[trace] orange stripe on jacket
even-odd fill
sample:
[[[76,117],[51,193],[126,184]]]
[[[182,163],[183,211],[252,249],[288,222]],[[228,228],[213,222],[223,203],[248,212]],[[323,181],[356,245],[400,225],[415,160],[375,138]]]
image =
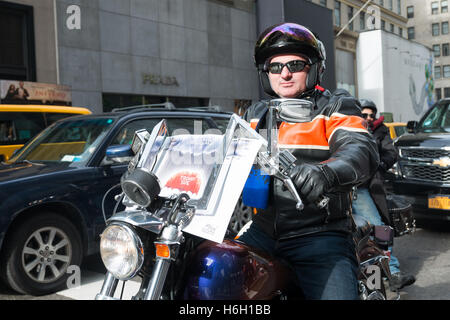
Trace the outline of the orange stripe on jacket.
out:
[[[283,146],[290,145],[296,146],[298,147],[303,145],[312,147],[316,146],[321,147],[328,147],[328,142],[325,135],[326,131],[326,120],[324,116],[319,116],[314,118],[311,122],[299,123],[288,123],[284,122],[280,125],[279,129],[278,138],[278,143]]]
[[[360,117],[356,116],[349,116],[337,113],[333,113],[331,117],[320,115],[314,118],[311,122],[301,123],[288,123],[284,122],[280,125],[278,139],[279,144],[284,147],[292,146],[292,148],[300,148],[304,147],[322,149],[328,149],[329,145],[328,142],[337,129],[341,129],[351,131],[364,132],[368,132],[364,124],[364,120]]]
[[[338,113],[333,113],[327,122],[327,129],[326,134],[328,142],[337,129],[344,129],[342,130],[361,132],[368,133],[366,121],[362,118],[358,116],[345,115]]]

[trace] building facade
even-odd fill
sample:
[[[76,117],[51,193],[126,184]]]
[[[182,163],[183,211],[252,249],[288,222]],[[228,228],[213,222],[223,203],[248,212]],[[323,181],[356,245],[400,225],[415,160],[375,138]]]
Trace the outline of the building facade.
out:
[[[230,112],[259,98],[257,73],[252,60],[253,48],[256,38],[256,17],[254,1],[240,0],[19,0],[0,1],[0,23],[3,31],[8,30],[16,35],[2,34],[6,50],[0,51],[0,78],[5,79],[43,82],[70,86],[72,90],[72,104],[76,106],[86,106],[95,112],[108,111],[115,107],[171,101],[178,107],[208,105],[219,105]],[[23,16],[15,20],[18,12]]]
[[[408,31],[409,39],[423,44],[431,48],[434,53],[434,81],[435,95],[437,100],[446,97],[450,97],[450,38],[449,29],[450,15],[447,0],[406,0],[406,9],[408,20]]]
[[[368,30],[379,29],[407,38],[407,21],[405,7],[405,0],[372,0],[362,11],[358,12],[367,2],[367,0],[309,0],[313,2],[333,10],[334,31],[337,37],[335,38],[336,74],[336,80],[337,88],[342,88],[347,90],[354,95],[358,97],[357,86],[356,57],[356,50],[359,33]]]

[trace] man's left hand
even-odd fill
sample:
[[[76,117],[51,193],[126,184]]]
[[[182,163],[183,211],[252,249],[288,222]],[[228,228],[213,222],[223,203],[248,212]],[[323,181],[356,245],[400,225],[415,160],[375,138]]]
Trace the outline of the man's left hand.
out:
[[[326,192],[331,188],[331,183],[328,179],[327,176],[323,170],[320,165],[306,164],[307,163],[298,165],[292,169],[290,176],[299,193],[303,201],[307,201],[309,203],[314,203]]]

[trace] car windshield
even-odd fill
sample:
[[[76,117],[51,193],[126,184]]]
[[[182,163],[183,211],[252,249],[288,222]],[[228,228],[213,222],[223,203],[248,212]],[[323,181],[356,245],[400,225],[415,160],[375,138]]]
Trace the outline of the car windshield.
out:
[[[41,132],[38,136],[16,153],[16,155],[9,160],[8,163],[28,161],[33,162],[43,162],[64,163],[78,165],[84,165],[99,146],[104,137],[110,129],[115,119],[106,118],[94,118],[69,120],[58,122]]]
[[[406,132],[406,125],[398,125],[400,126],[395,126],[394,129],[396,133],[397,138],[398,137],[402,135]]]
[[[450,107],[449,109],[450,104],[439,104],[431,110],[431,112],[421,121],[419,126],[421,131],[426,132],[450,132]]]

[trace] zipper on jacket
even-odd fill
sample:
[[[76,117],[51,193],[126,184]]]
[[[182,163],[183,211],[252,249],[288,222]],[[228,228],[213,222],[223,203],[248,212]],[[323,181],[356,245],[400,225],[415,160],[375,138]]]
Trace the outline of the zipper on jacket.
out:
[[[274,232],[274,237],[277,238],[278,238],[277,227],[278,214],[278,210],[277,210],[275,205],[274,204],[273,209],[275,214],[273,226]],[[275,187],[276,189],[275,183],[276,181],[271,176],[272,187],[271,189],[272,195],[275,195]]]
[[[274,226],[274,237],[277,238],[278,238],[277,228],[276,224],[277,225],[278,212],[274,207],[275,213],[274,224],[273,228]]]
[[[328,204],[327,204],[325,209],[326,211],[327,216],[326,217],[324,223],[325,224],[327,224],[330,216],[331,216],[331,213],[330,213]]]

